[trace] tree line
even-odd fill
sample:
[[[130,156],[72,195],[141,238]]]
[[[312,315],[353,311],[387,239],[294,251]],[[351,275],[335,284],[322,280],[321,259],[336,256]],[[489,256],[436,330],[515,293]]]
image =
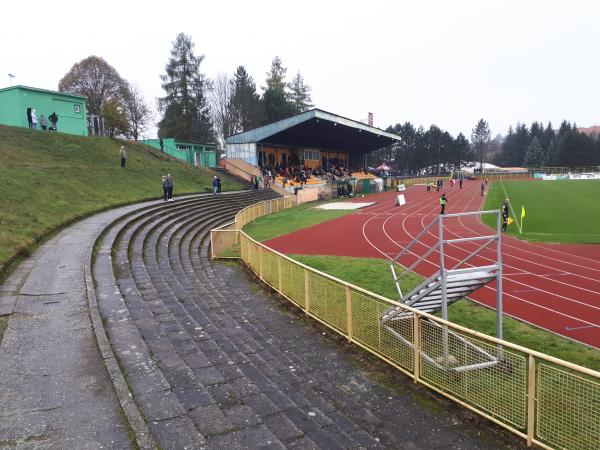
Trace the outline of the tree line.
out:
[[[291,80],[286,79],[287,71],[280,57],[275,56],[266,75],[265,85],[258,89],[255,80],[241,64],[233,74],[221,73],[211,80],[202,71],[203,55],[196,55],[191,36],[180,32],[173,42],[164,73],[160,75],[164,96],[157,99],[159,118],[158,135],[185,141],[218,142],[223,146],[225,137],[308,110],[312,107],[311,89],[299,71]],[[428,129],[406,122],[388,127],[386,131],[396,134],[402,139],[392,145],[371,153],[368,157],[369,164],[378,165],[383,162],[404,173],[416,173],[425,169],[436,174],[452,165],[457,166],[463,161],[491,162],[500,166],[571,166],[600,164],[600,141],[598,137],[579,132],[575,124],[564,120],[556,131],[549,122],[546,126],[538,122],[511,126],[505,136],[498,135],[492,140],[488,123],[481,118],[471,132],[470,141],[462,132],[455,136],[433,124]],[[88,113],[103,116],[108,126],[110,136],[123,136],[137,140],[152,123],[155,117],[153,111],[137,87],[120,76],[116,69],[97,56],[91,56],[75,64],[59,82],[59,90],[87,96]]]
[[[546,126],[538,122],[533,122],[529,127],[525,124],[517,124],[514,128],[511,126],[503,140],[501,151],[493,156],[493,162],[498,165],[503,166],[532,167],[550,166],[563,167],[571,167],[591,165],[600,165],[600,141],[597,135],[591,135],[578,131],[576,124],[564,120],[556,131],[550,122]]]
[[[312,107],[311,89],[299,71],[289,82],[286,78],[287,70],[279,56],[274,57],[260,94],[253,78],[248,73],[244,66],[240,65],[232,75],[221,73],[211,80],[204,74],[201,67],[204,57],[195,53],[194,44],[190,36],[180,33],[175,37],[164,72],[160,77],[164,95],[156,100],[159,116],[158,135],[185,141],[212,142],[223,144],[225,137],[308,110]],[[75,64],[59,82],[58,90],[87,96],[87,113],[104,117],[111,137],[122,136],[137,140],[152,123],[155,117],[153,110],[137,87],[120,76],[117,70],[100,57],[90,56]]]

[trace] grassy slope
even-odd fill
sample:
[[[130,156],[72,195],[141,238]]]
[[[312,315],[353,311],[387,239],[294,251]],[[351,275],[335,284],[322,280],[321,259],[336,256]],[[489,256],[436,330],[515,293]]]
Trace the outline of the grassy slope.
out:
[[[494,182],[491,186],[486,201],[484,209],[498,209],[505,197],[504,187],[517,217],[512,217],[520,222],[521,206],[525,205],[526,215],[523,221],[523,233],[521,237],[532,240],[552,242],[591,243],[600,243],[600,233],[598,224],[600,223],[600,180],[559,180],[555,181],[514,181]],[[512,224],[509,228],[509,233],[519,236],[517,224]],[[493,226],[494,217],[484,217],[484,223]]]
[[[397,294],[391,276],[388,261],[380,259],[327,256],[289,255],[293,258],[309,266],[388,298],[397,299]],[[506,340],[596,370],[600,370],[600,351],[582,345],[511,318],[504,317],[504,334]],[[328,220],[322,211],[312,209],[312,205],[302,205],[302,206],[266,216],[243,228],[253,239],[264,240]],[[495,312],[465,299],[449,306],[449,320],[469,328],[495,336]],[[415,275],[407,278],[402,287],[407,290],[415,286],[421,278]]]
[[[0,222],[0,267],[16,254],[27,253],[35,242],[69,222],[98,210],[125,203],[162,197],[161,174],[172,173],[174,180],[174,194],[205,192],[210,190],[213,172],[207,169],[194,168],[174,160],[141,144],[126,142],[127,166],[123,170],[119,166],[119,149],[121,141],[95,137],[82,137],[10,127],[0,126]],[[227,179],[223,185],[225,190],[241,189],[241,185],[235,181]]]

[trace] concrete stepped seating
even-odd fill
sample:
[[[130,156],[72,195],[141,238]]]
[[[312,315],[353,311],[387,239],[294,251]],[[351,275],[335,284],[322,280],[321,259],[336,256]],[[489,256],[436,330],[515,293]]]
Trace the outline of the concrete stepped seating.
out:
[[[328,418],[333,408],[311,389],[290,389],[310,377],[308,370],[293,369],[301,358],[283,353],[271,342],[280,337],[271,335],[266,339],[264,326],[256,316],[251,327],[246,325],[253,312],[248,304],[244,308],[235,300],[237,311],[227,312],[224,306],[234,300],[224,292],[230,288],[218,280],[213,265],[207,258],[207,236],[210,229],[231,219],[244,205],[275,196],[270,190],[227,196],[227,201],[213,196],[176,202],[167,206],[151,208],[128,216],[108,230],[94,268],[95,277],[104,279],[96,286],[101,312],[115,351],[138,405],[146,418],[154,438],[164,448],[240,448],[255,447],[268,442],[267,448],[284,448],[294,443],[321,448],[381,447],[379,443],[349,418]],[[324,379],[318,384],[331,391],[334,399],[336,388]],[[305,417],[301,410],[311,404],[311,415]],[[335,420],[343,421],[347,428],[335,424]]]

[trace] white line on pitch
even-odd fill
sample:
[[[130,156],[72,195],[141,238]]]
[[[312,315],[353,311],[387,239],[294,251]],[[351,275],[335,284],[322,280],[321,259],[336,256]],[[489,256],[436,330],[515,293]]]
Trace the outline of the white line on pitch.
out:
[[[586,326],[572,327],[565,327],[565,330],[570,331],[584,329],[598,327],[598,325],[584,325]]]

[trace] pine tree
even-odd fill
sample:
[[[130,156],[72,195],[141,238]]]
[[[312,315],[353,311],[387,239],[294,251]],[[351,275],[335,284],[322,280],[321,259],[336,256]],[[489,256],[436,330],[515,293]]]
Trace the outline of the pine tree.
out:
[[[545,156],[544,151],[537,136],[534,136],[528,148],[524,158],[524,165],[527,167],[542,167],[545,163]]]
[[[247,72],[244,66],[239,66],[234,74],[231,104],[236,125],[236,132],[246,131],[256,127],[262,123],[263,115],[262,105],[258,94],[256,90],[256,85],[253,79]]]
[[[205,75],[200,72],[200,66],[205,56],[195,56],[193,43],[190,36],[180,33],[174,41],[171,56],[165,68],[166,74],[161,75],[162,86],[166,93],[165,97],[159,99],[160,111],[165,114],[159,124],[159,132],[161,136],[172,137],[181,140],[187,140],[203,142],[213,142],[214,138],[209,109],[206,97],[206,92],[208,85]]]
[[[276,121],[290,116],[295,113],[295,109],[294,104],[289,101],[288,84],[285,80],[287,69],[284,67],[280,58],[277,55],[272,62],[271,68],[267,75],[266,86],[263,93],[262,102],[264,109],[264,123]]]
[[[311,93],[310,95],[311,87],[304,83],[304,79],[299,71],[296,75],[289,86],[290,90],[290,99],[294,106],[297,113],[300,113],[308,110],[314,106],[311,103]]]
[[[488,123],[482,118],[478,122],[473,130],[472,129],[471,141],[473,148],[480,160],[480,169],[483,174],[483,166],[484,154],[487,146],[491,138],[491,134]]]

